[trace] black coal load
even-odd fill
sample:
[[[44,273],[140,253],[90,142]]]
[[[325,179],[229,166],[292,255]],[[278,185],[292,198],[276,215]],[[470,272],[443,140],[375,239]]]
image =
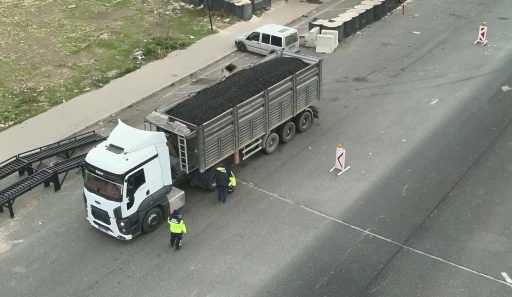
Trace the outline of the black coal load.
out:
[[[228,77],[223,81],[200,91],[192,97],[178,104],[167,112],[168,115],[195,125],[201,125],[230,109],[262,92],[266,89],[283,80],[308,66],[308,64],[297,58],[277,58],[237,72]]]

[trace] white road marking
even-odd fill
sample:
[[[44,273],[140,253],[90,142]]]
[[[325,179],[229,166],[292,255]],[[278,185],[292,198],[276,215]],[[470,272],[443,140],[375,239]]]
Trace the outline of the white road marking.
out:
[[[363,229],[328,215],[320,212],[302,204],[296,202],[290,199],[281,196],[275,193],[270,192],[255,185],[251,183],[238,179],[236,179],[240,182],[250,187],[287,203],[292,205],[297,206],[305,210],[341,224],[366,234],[377,238],[392,244],[399,246],[399,247],[413,252],[447,264],[465,271],[485,278],[505,285],[512,288],[512,279],[510,283],[485,274],[472,269],[449,261],[444,259],[419,250],[400,243],[393,240],[369,231]]]
[[[9,244],[15,244],[22,243],[25,241],[22,239],[20,240],[15,240],[9,241]]]
[[[504,277],[507,282],[507,283],[512,284],[512,280],[508,275],[506,272],[502,272],[503,277]]]
[[[431,105],[437,104],[436,103],[440,100],[437,99],[433,99],[430,104]]]
[[[503,92],[508,92],[506,91],[512,90],[512,88],[507,85],[502,86],[501,88]]]

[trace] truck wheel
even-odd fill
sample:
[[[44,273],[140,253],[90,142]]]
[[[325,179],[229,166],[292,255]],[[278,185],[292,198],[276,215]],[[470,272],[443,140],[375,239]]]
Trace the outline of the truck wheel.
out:
[[[265,149],[264,147],[265,153],[270,154],[276,151],[277,148],[279,144],[279,136],[275,133],[270,133],[265,140]]]
[[[163,215],[162,210],[158,207],[154,207],[154,208],[148,211],[144,217],[142,224],[142,226],[143,232],[147,234],[152,232],[156,230],[162,222]]]
[[[304,111],[295,118],[294,121],[296,125],[298,131],[302,133],[307,131],[311,126],[312,122],[312,116],[310,112],[308,111]]]
[[[277,133],[282,143],[287,143],[292,140],[295,134],[296,130],[296,125],[291,121],[289,121],[280,126],[277,130]]]
[[[213,191],[217,189],[216,178],[217,180],[217,174],[215,170],[215,168],[218,166],[214,166],[213,168],[209,170],[207,182],[207,189],[211,191]]]

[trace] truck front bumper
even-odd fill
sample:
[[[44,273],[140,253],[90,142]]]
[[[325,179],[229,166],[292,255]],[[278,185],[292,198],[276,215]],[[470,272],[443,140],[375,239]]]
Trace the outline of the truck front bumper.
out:
[[[108,226],[88,216],[87,219],[86,217],[88,223],[93,227],[116,238],[120,240],[131,240],[134,236],[130,235],[121,234],[117,228],[117,225],[115,221],[111,219],[111,223],[110,226]]]

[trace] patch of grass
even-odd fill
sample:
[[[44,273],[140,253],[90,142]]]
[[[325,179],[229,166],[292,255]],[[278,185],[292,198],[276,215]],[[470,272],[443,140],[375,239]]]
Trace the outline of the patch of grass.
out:
[[[169,52],[185,48],[198,40],[216,32],[211,30],[207,11],[201,8],[194,8],[177,0],[91,0],[87,1],[69,0],[3,0],[0,4],[0,82],[0,131],[4,130],[50,108],[86,92],[103,86],[112,80],[123,76],[152,61],[165,57]],[[212,12],[214,29],[222,29],[240,20],[233,17]]]

